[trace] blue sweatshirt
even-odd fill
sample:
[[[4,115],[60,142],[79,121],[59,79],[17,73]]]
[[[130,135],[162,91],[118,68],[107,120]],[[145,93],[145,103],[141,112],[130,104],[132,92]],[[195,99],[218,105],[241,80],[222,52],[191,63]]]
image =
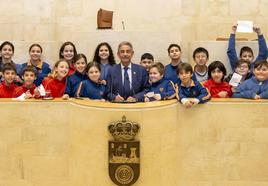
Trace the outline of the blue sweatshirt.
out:
[[[197,81],[192,80],[191,85],[188,87],[187,87],[180,83],[180,80],[178,83],[178,98],[180,102],[183,98],[197,98],[201,104],[209,100],[210,99],[210,95],[208,91],[202,84]]]
[[[48,63],[44,62],[40,63],[40,65],[36,66],[33,65],[29,62],[25,63],[24,62],[21,66],[21,69],[19,73],[22,77],[22,73],[23,69],[29,65],[33,66],[36,70],[37,74],[36,76],[36,80],[34,82],[35,85],[38,86],[42,83],[43,79],[51,72],[51,70]]]
[[[174,66],[170,64],[169,64],[165,66],[164,78],[167,80],[171,80],[174,84],[177,83],[178,79],[177,73],[177,69],[178,65],[176,66]]]
[[[83,81],[82,81],[79,88],[77,92],[77,95],[80,97],[86,97],[90,99],[102,99],[104,98],[105,86],[101,84],[96,83],[88,79]]]
[[[235,71],[235,67],[238,60],[238,59],[235,47],[235,34],[231,34],[229,40],[227,53],[232,70]],[[268,52],[266,43],[265,39],[263,35],[258,35],[258,39],[259,51],[258,55],[256,59],[252,64],[251,62],[251,70],[253,70],[254,65],[256,61],[261,60],[266,60],[266,59],[268,56]]]
[[[268,80],[266,80],[262,82],[259,81],[254,77],[251,78],[243,82],[237,87],[236,91],[233,95],[234,98],[245,98],[252,99],[256,96],[254,95],[259,95],[260,97],[264,99],[268,99]]]
[[[76,97],[75,93],[76,93],[80,83],[84,80],[85,80],[89,77],[85,74],[82,74],[77,71],[75,71],[75,73],[70,76],[67,77],[67,83],[66,85],[65,94],[67,94],[71,97]]]
[[[108,76],[108,72],[112,67],[112,65],[108,64],[103,65],[103,64],[100,63],[101,70],[101,74],[100,79],[102,80],[106,80],[107,81]]]
[[[169,80],[166,80],[163,78],[157,82],[151,84],[151,86],[148,91],[149,92],[154,92],[154,94],[160,94],[161,96],[161,100],[170,99],[174,98],[175,96],[175,88],[173,82]],[[149,97],[150,102],[156,100],[152,97]]]

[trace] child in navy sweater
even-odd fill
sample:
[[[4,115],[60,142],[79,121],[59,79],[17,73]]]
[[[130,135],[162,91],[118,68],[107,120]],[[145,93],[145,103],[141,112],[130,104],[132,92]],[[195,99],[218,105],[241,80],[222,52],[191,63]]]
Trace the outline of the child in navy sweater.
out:
[[[106,42],[102,42],[96,47],[94,55],[93,61],[98,63],[100,66],[101,70],[101,74],[100,78],[102,82],[102,84],[106,84],[107,79],[109,70],[113,67],[112,66],[116,64],[114,57],[113,51],[111,46]]]
[[[30,60],[27,62],[22,64],[21,66],[21,70],[22,70],[27,66],[32,66],[35,68],[37,75],[36,74],[36,79],[34,82],[35,85],[38,86],[42,83],[42,81],[51,71],[51,70],[48,63],[44,62],[42,59],[42,54],[43,50],[41,46],[40,45],[35,43],[36,44],[32,44],[29,48],[29,50]],[[17,72],[21,75],[22,76],[21,72]]]
[[[67,84],[65,90],[65,92],[63,96],[63,99],[67,99],[70,97],[76,97],[75,93],[76,93],[79,86],[82,81],[87,79],[88,78],[86,74],[86,70],[87,60],[86,56],[83,54],[77,54],[77,55],[75,58],[74,66],[76,70],[74,74],[73,74],[68,77],[67,78]]]
[[[181,49],[179,45],[175,44],[170,44],[168,48],[168,53],[171,60],[170,64],[166,65],[165,68],[164,78],[167,80],[171,80],[174,84],[177,83],[178,79],[177,75],[177,71],[178,65],[182,63],[181,58]]]
[[[233,97],[238,98],[258,99],[268,99],[268,62],[264,60],[260,60],[262,61],[257,61],[254,66],[254,71],[253,69],[254,76],[247,80],[243,82],[238,86],[236,91],[233,96]]]
[[[177,97],[180,102],[187,108],[191,108],[191,107],[196,105],[199,103],[203,103],[209,100],[210,99],[210,95],[208,91],[202,84],[197,81],[192,79],[193,74],[193,70],[190,64],[186,63],[181,63],[183,64],[180,64],[178,69],[177,72],[180,79],[178,82],[178,88],[177,86],[178,92]]]
[[[21,65],[19,64],[14,63],[12,59],[14,54],[14,46],[11,42],[7,41],[4,41],[0,46],[0,78],[2,82],[2,70],[4,65],[8,63],[13,64],[16,69],[16,71],[17,73],[21,71]],[[17,75],[16,76],[14,81],[17,85],[21,85],[23,82],[21,78]]]
[[[77,97],[85,97],[90,99],[97,100],[105,101],[104,96],[105,88],[106,88],[104,84],[103,86],[101,79],[100,80],[101,73],[101,69],[100,65],[96,62],[91,62],[87,64],[86,71],[89,79],[85,80],[81,82],[77,91]]]
[[[152,65],[149,69],[149,79],[151,86],[148,91],[145,95],[144,101],[146,102],[158,100],[162,100],[171,99],[175,97],[175,88],[173,82],[169,80],[165,80],[163,77],[164,73],[164,66],[162,63],[158,62],[158,63]]]

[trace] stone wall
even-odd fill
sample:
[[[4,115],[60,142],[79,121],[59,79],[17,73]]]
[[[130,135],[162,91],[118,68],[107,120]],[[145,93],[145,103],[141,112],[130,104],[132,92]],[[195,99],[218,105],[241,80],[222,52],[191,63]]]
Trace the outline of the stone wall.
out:
[[[15,43],[16,48],[15,55],[15,59],[19,64],[28,58],[28,48],[31,43],[36,42],[40,43],[44,48],[44,55],[52,64],[58,57],[58,49],[62,42],[69,40],[75,43],[79,52],[85,53],[90,60],[93,56],[93,52],[97,44],[102,41],[106,41],[110,43],[115,51],[119,42],[123,40],[128,40],[133,42],[135,51],[134,61],[138,62],[141,54],[145,52],[150,52],[154,54],[156,59],[165,63],[169,62],[166,49],[170,43],[179,43],[183,47],[183,61],[191,61],[190,55],[189,45],[195,41],[203,41],[214,40],[218,37],[228,37],[233,23],[238,20],[251,20],[260,25],[265,35],[268,36],[268,11],[265,10],[268,5],[268,0],[186,0],[171,0],[167,1],[157,0],[138,1],[134,0],[101,0],[97,1],[77,0],[40,0],[36,1],[26,0],[8,0],[0,2],[0,41],[9,40]],[[99,8],[102,8],[114,11],[114,25],[112,30],[96,30],[96,15]],[[239,35],[245,37],[251,39],[257,38],[255,34]],[[124,22],[125,30],[123,30],[122,21]]]

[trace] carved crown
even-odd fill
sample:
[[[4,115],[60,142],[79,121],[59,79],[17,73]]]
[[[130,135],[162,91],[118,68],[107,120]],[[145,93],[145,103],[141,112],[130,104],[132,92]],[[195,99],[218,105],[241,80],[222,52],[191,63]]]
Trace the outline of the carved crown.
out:
[[[135,137],[139,131],[140,128],[138,124],[134,122],[128,121],[127,121],[125,116],[123,116],[121,121],[119,121],[113,122],[109,124],[108,129],[110,133],[114,138],[117,141],[131,141],[135,139]]]

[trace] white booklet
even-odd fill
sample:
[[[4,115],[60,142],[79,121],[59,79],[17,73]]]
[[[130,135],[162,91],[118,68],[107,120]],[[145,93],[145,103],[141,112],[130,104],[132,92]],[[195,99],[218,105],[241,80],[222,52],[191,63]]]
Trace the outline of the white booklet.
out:
[[[242,76],[237,73],[233,73],[231,80],[230,79],[229,84],[235,87],[237,87],[241,81],[243,76]]]
[[[25,99],[26,94],[25,93],[21,94],[19,97],[13,98],[11,99],[13,100],[24,101]]]
[[[46,94],[45,89],[42,84],[38,87],[38,90],[41,96],[45,96]]]
[[[237,32],[246,33],[252,33],[253,31],[253,22],[251,21],[237,21],[238,26],[237,27]]]
[[[154,92],[149,92],[145,95],[150,98],[153,97],[154,97],[155,93],[154,95]]]

